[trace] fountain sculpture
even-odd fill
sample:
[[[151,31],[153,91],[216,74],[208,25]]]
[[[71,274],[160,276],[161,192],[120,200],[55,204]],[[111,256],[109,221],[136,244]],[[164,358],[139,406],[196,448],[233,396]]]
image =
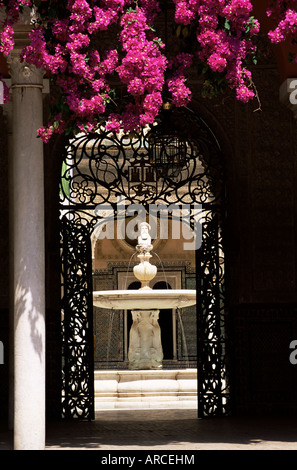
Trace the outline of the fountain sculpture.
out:
[[[182,289],[174,290],[168,289],[154,291],[149,285],[157,273],[157,267],[150,263],[151,253],[153,247],[149,233],[150,227],[148,223],[144,222],[139,225],[140,233],[136,249],[138,253],[139,264],[135,265],[133,269],[134,276],[141,282],[141,287],[137,290],[129,290],[97,291],[93,293],[93,302],[95,306],[107,309],[131,310],[133,323],[130,331],[128,356],[130,369],[162,369],[163,354],[160,327],[158,322],[160,310],[171,308],[179,308],[191,306],[196,304],[196,290]]]

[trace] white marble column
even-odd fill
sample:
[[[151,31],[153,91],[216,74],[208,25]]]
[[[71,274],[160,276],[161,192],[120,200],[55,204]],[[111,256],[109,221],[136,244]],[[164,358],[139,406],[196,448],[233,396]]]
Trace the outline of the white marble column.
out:
[[[11,79],[13,111],[12,129],[13,133],[12,144],[12,182],[11,193],[13,213],[12,217],[13,231],[13,292],[14,314],[14,449],[19,450],[43,450],[45,446],[45,277],[44,246],[44,188],[43,145],[36,132],[43,122],[43,106],[42,101],[43,71],[19,61],[19,51],[14,51],[9,58],[9,64]]]

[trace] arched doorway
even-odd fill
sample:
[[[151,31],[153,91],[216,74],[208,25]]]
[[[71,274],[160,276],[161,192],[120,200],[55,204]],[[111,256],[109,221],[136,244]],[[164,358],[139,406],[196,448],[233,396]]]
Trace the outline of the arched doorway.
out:
[[[92,255],[91,238],[97,230],[106,237],[125,237],[126,217],[132,206],[136,204],[143,209],[146,218],[152,207],[157,211],[156,220],[160,220],[160,208],[164,209],[172,224],[176,221],[175,229],[183,223],[192,234],[199,229],[199,244],[195,239],[194,247],[196,262],[195,282],[197,291],[196,326],[197,332],[198,404],[198,415],[203,417],[228,413],[230,399],[226,358],[226,331],[224,238],[224,165],[219,145],[215,137],[204,121],[188,110],[174,110],[166,124],[166,131],[171,129],[181,140],[181,144],[173,139],[165,144],[168,155],[178,156],[177,161],[172,164],[157,158],[151,151],[152,145],[151,134],[147,130],[131,135],[115,135],[109,131],[76,137],[70,142],[64,157],[61,184],[61,254],[63,337],[62,362],[63,369],[62,412],[64,416],[86,418],[92,418],[94,414],[94,394],[92,274]],[[162,122],[156,128],[157,139],[153,144],[155,152],[163,148],[158,131],[162,126]]]

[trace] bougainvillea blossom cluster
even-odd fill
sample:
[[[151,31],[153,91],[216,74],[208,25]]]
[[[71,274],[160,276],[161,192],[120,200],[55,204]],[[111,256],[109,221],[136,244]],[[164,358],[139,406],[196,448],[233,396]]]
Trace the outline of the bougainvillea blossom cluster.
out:
[[[200,49],[198,53],[198,57],[200,61],[207,64],[213,72],[223,73],[230,86],[236,90],[237,96],[241,101],[247,101],[254,97],[254,93],[250,85],[251,75],[245,64],[248,57],[254,54],[256,50],[252,40],[254,35],[258,33],[260,27],[259,22],[252,17],[253,6],[249,0],[232,0],[228,1],[216,0],[210,0],[207,2],[201,2],[197,0],[175,0],[176,6],[176,21],[185,24],[192,22],[197,22],[196,36]]]
[[[297,30],[297,0],[290,0],[286,1],[282,0],[271,2],[267,11],[267,16],[277,18],[277,25],[274,30],[270,31],[268,35],[273,43],[277,43],[281,42],[285,40],[289,37],[295,34]]]
[[[116,69],[121,82],[127,86],[127,92],[134,97],[134,102],[128,106],[123,114],[112,114],[112,121],[108,121],[106,125],[107,129],[119,130],[122,125],[125,132],[131,131],[147,124],[152,124],[162,105],[162,98],[161,94],[164,83],[164,74],[166,69],[167,59],[161,52],[163,44],[159,42],[157,37],[153,37],[153,35],[145,13],[145,9],[137,7],[133,10],[129,10],[123,14],[120,22],[121,30],[119,38],[124,55],[120,64]]]
[[[1,21],[0,52],[7,56],[14,47],[13,27],[25,7],[35,8],[39,18],[30,34],[30,44],[23,49],[22,56],[23,60],[45,70],[53,81],[57,90],[52,105],[52,113],[47,126],[39,129],[38,134],[46,143],[56,133],[77,130],[88,132],[94,130],[104,122],[106,128],[117,132],[121,128],[128,132],[153,123],[158,115],[165,99],[171,99],[174,106],[186,106],[191,99],[192,93],[187,81],[187,71],[196,63],[212,74],[213,80],[222,79],[235,91],[237,99],[246,102],[254,98],[254,88],[249,64],[256,54],[255,39],[260,29],[259,22],[254,18],[252,0],[169,0],[174,10],[175,23],[195,31],[191,51],[181,51],[171,58],[163,38],[158,37],[155,26],[165,4],[156,0],[68,0],[60,3],[55,0],[35,0],[34,5],[32,0],[0,0]],[[270,41],[277,43],[297,33],[297,0],[272,0],[266,13],[277,20],[276,28],[269,33]],[[116,27],[117,42],[111,41],[104,50],[99,49],[100,35]],[[121,93],[119,97],[111,84],[118,83]]]

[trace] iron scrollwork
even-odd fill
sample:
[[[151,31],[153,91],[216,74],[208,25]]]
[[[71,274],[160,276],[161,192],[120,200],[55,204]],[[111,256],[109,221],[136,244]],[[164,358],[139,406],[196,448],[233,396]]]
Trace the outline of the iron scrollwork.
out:
[[[80,217],[70,217],[68,213],[62,220],[61,256],[63,261],[62,278],[62,346],[63,350],[62,359],[63,386],[62,391],[62,415],[67,419],[76,417],[82,419],[94,419],[94,387],[93,340],[91,323],[92,319],[92,265],[89,233],[87,227],[82,221]]]

